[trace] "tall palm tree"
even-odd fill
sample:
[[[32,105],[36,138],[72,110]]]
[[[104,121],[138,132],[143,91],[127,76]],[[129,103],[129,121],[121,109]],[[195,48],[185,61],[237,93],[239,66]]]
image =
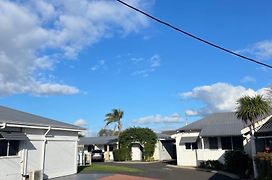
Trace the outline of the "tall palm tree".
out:
[[[255,121],[264,116],[269,115],[270,111],[270,104],[264,97],[260,95],[257,95],[253,97],[247,96],[241,97],[237,102],[238,105],[236,109],[236,114],[237,118],[242,120],[247,124],[248,124],[251,130],[251,134],[255,132]]]
[[[264,97],[260,95],[257,95],[253,97],[247,96],[241,97],[237,102],[238,105],[236,109],[236,114],[237,118],[242,120],[249,126],[251,138],[251,152],[253,167],[254,171],[254,175],[255,179],[257,177],[257,173],[256,166],[254,161],[254,157],[256,153],[255,142],[255,135],[254,137],[255,129],[255,123],[258,119],[263,117],[269,115],[270,111],[270,104]]]
[[[105,117],[105,121],[106,123],[104,128],[106,128],[109,124],[113,123],[117,123],[118,132],[118,136],[119,135],[122,129],[122,125],[121,120],[123,116],[124,112],[119,109],[112,109],[112,112],[105,115],[106,119]],[[116,128],[116,127],[115,125],[114,132]]]

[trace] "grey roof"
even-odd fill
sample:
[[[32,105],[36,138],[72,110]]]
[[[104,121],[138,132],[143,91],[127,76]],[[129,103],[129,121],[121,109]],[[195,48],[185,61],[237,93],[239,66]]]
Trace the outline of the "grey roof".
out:
[[[180,145],[187,143],[193,143],[197,141],[198,137],[196,136],[192,137],[182,137],[179,144]]]
[[[100,136],[96,137],[81,137],[79,141],[79,144],[82,145],[91,145],[96,144],[96,145],[100,144],[98,145],[116,144],[118,141],[118,137],[116,136]],[[171,138],[170,135],[163,134],[157,133],[156,134],[159,139],[168,140],[175,140]]]
[[[177,132],[176,128],[175,130],[167,130],[160,132],[163,134],[172,135],[177,133]]]
[[[200,132],[201,137],[202,136],[228,136],[232,135],[234,136],[238,135],[241,135],[241,131],[245,126],[245,125],[242,120],[238,119],[237,118],[234,112],[223,112],[221,113],[214,113],[207,116],[201,119],[181,128],[177,130],[180,131],[195,131]]]
[[[261,133],[272,132],[272,118],[270,118],[266,123],[261,126],[261,128],[256,132]]]
[[[160,133],[156,133],[156,134],[159,139],[168,140],[173,140],[175,139],[171,138],[171,136],[167,134]]]
[[[84,130],[84,128],[66,123],[43,117],[35,115],[17,110],[2,106],[0,106],[0,123],[9,123],[23,125],[43,126],[50,126],[54,128],[65,128],[79,130]]]
[[[118,141],[118,137],[116,136],[102,136],[98,137],[84,137],[80,138],[79,142],[78,143],[78,144],[83,145],[92,145],[94,144],[99,145],[116,144]]]

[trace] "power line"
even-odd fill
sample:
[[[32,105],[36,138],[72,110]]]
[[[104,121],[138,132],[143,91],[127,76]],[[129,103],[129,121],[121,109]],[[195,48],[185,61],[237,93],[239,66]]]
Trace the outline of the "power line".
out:
[[[197,40],[209,45],[216,48],[231,54],[239,57],[246,60],[272,69],[272,66],[268,64],[261,62],[249,57],[242,55],[239,54],[235,52],[218,45],[201,38],[194,35],[170,24],[155,17],[145,12],[130,5],[120,0],[115,0],[122,4],[150,18],[160,23],[173,29],[190,37]]]

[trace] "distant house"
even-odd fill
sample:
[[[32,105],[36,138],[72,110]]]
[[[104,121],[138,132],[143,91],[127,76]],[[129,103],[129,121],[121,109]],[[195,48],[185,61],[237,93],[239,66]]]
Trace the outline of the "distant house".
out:
[[[0,179],[11,180],[31,179],[31,177],[35,175],[39,179],[45,179],[69,175],[77,173],[77,150],[78,132],[85,130],[80,127],[54,120],[38,116],[2,106],[0,106]]]
[[[260,120],[255,123],[255,132],[254,137],[255,135],[255,140],[256,152],[272,152],[272,116],[269,116]],[[250,149],[251,147],[249,142],[251,140],[249,132],[251,130],[247,127],[241,130],[242,133],[245,138],[245,142],[247,142],[247,144],[245,147],[246,149]]]
[[[94,150],[100,149],[101,150],[105,153],[104,158],[105,156],[105,160],[113,160],[113,150],[117,149],[118,143],[118,137],[116,136],[101,136],[99,137],[84,137],[80,138],[79,142],[79,146],[83,146],[83,151],[85,151],[85,154],[92,152]],[[107,156],[107,153],[109,153],[109,156]]]
[[[259,152],[271,152],[272,154],[272,118],[268,118],[270,119],[268,120],[260,126],[255,134],[256,138],[256,151]]]
[[[177,130],[176,134],[172,136],[176,138],[177,164],[184,166],[198,166],[201,161],[214,160],[224,161],[224,153],[228,150],[243,149],[243,137],[241,131],[245,126],[241,120],[237,119],[234,113],[230,112],[224,112],[222,113],[216,113],[209,115],[204,118],[194,122]]]
[[[83,146],[86,153],[96,149],[100,149],[105,152],[105,160],[109,160],[114,160],[113,154],[113,150],[118,148],[118,137],[116,136],[107,136],[103,137],[84,137],[80,138],[79,145],[81,147]],[[158,140],[155,147],[155,151],[153,156],[155,161],[156,160],[169,160],[176,156],[174,144],[175,139],[171,138],[170,135],[161,134],[157,134]],[[142,148],[140,144],[138,143],[133,143],[132,146],[131,150],[132,160],[136,160],[137,161],[142,160]],[[108,151],[110,155],[108,159],[107,159],[107,155]]]

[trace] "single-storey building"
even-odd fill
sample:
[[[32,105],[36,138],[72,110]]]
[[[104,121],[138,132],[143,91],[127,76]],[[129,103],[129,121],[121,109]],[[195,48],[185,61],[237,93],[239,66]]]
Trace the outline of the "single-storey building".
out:
[[[224,161],[224,155],[225,151],[229,150],[238,149],[243,149],[243,137],[241,131],[245,126],[243,122],[237,118],[233,112],[225,112],[221,113],[214,113],[207,116],[199,120],[185,126],[177,130],[176,134],[172,136],[176,138],[177,164],[183,166],[198,166],[201,161],[214,160]]]
[[[256,152],[268,152],[272,153],[272,118],[271,118],[263,124],[257,131],[255,134],[256,138]]]
[[[80,138],[79,143],[78,142],[79,146],[83,146],[83,150],[85,154],[91,153],[94,150],[98,150],[98,149],[102,150],[105,154],[104,155],[105,160],[113,160],[113,150],[117,149],[118,147],[118,137],[116,136],[101,136],[99,137],[84,137]]]
[[[20,180],[31,179],[35,176],[36,179],[46,179],[69,175],[77,173],[77,155],[78,133],[85,129],[73,125],[39,116],[5,107],[0,106],[0,179],[9,180]]]
[[[210,160],[218,160],[224,164],[224,155],[226,151],[231,150],[244,150],[247,154],[251,155],[251,138],[249,134],[249,129],[245,123],[240,119],[237,118],[234,112],[222,112],[210,114],[201,119],[176,130],[176,133],[171,136],[176,139],[177,164],[183,166],[196,166],[200,165],[200,162]],[[257,122],[255,126],[257,131],[259,129],[260,133],[264,128],[259,128],[271,118],[271,115]]]
[[[117,149],[118,147],[118,137],[116,136],[104,136],[100,137],[84,137],[80,138],[79,143],[79,147],[83,147],[85,154],[89,154],[92,150],[101,149],[105,154],[104,153],[105,160],[114,160],[113,154],[113,150]],[[175,158],[175,147],[174,143],[175,139],[171,138],[172,137],[170,135],[162,134],[157,133],[158,140],[155,147],[155,151],[153,156],[155,161],[156,160],[160,160],[158,161],[166,160],[170,160],[174,158]],[[133,143],[131,148],[131,152],[132,160],[138,161],[142,160],[142,148],[140,144],[138,143]],[[107,155],[109,152],[109,156]]]

